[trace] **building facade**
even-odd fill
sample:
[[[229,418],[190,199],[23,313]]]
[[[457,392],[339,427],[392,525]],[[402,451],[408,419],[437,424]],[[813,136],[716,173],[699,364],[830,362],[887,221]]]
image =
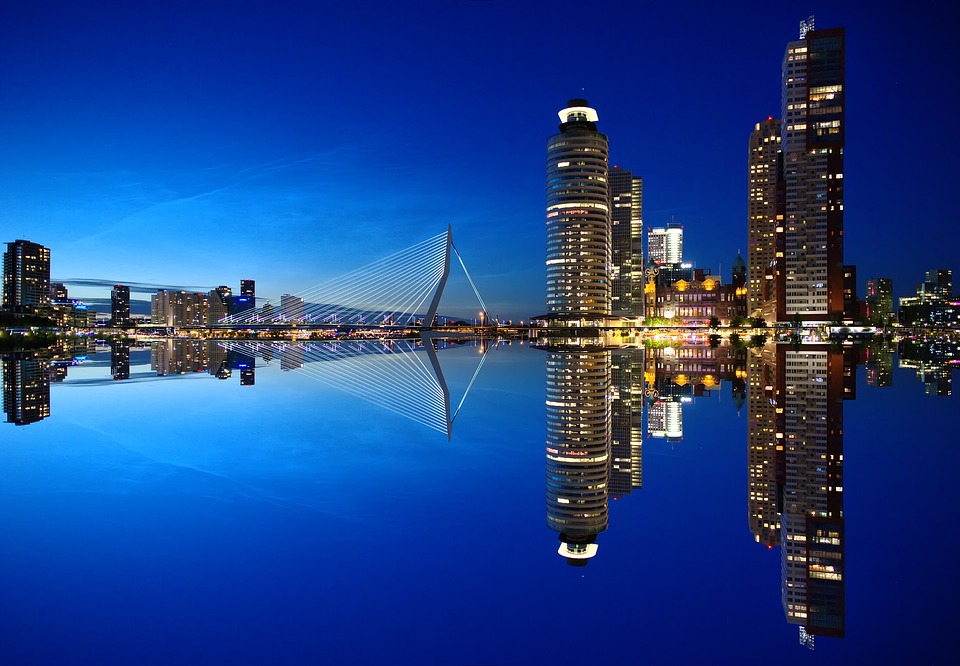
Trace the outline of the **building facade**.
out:
[[[611,227],[611,313],[615,316],[638,318],[643,316],[643,299],[642,295],[643,273],[642,178],[618,166],[612,166],[609,171],[609,184]]]
[[[130,290],[129,286],[121,285],[116,285],[112,288],[111,295],[111,322],[113,326],[122,326],[126,321],[130,319]]]
[[[782,270],[775,272],[776,311],[766,314],[777,321],[787,321],[796,318],[810,322],[824,322],[844,315],[843,195],[845,125],[845,33],[843,28],[813,30],[811,21],[801,25],[801,40],[788,43],[782,65],[782,134],[784,206],[783,225],[777,227],[783,254]]]
[[[50,275],[50,250],[42,245],[26,240],[9,241],[3,260],[3,293],[2,300],[3,308],[17,312],[32,313],[49,305],[51,284]]]
[[[748,164],[748,309],[750,316],[761,316],[764,297],[771,298],[770,289],[773,285],[765,286],[765,276],[774,264],[776,257],[775,234],[783,219],[782,206],[778,206],[778,185],[782,168],[781,135],[782,129],[780,120],[770,117],[756,125],[749,139]]]
[[[665,227],[659,227],[651,228],[648,233],[648,259],[658,265],[682,263],[683,251],[683,225],[672,221]]]
[[[559,132],[547,139],[546,182],[546,304],[548,314],[569,321],[595,321],[611,315],[611,294],[608,270],[611,263],[611,233],[608,176],[608,139],[597,130],[598,113],[583,99],[573,99],[559,113],[560,121]]]

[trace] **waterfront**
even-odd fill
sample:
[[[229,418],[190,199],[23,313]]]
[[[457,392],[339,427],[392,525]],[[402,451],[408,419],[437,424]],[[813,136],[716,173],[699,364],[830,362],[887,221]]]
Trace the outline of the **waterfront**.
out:
[[[482,354],[474,344],[452,346],[437,353],[455,410],[480,361],[485,358],[450,434],[338,389],[349,382],[323,382],[321,369],[344,360],[308,361],[311,352],[255,351],[255,376],[244,385],[242,361],[224,350],[214,371],[185,366],[159,377],[155,363],[196,355],[130,348],[128,378],[116,381],[110,352],[93,353],[49,384],[49,416],[28,425],[0,424],[0,607],[4,626],[0,647],[4,663],[314,663],[539,664],[565,657],[662,662],[743,661],[761,653],[786,662],[941,661],[951,622],[953,533],[942,521],[960,498],[951,474],[958,461],[951,416],[956,397],[927,395],[948,388],[943,372],[924,384],[895,358],[863,366],[864,351],[823,345],[801,348],[852,376],[830,385],[842,394],[843,638],[817,636],[812,653],[784,614],[781,546],[759,544],[751,526],[748,437],[758,403],[750,403],[751,380],[777,362],[775,351],[723,349],[724,368],[696,370],[710,347],[588,352],[616,387],[625,354],[637,354],[642,382],[642,482],[610,496],[596,554],[585,567],[570,567],[558,553],[558,533],[547,528],[545,436],[546,365],[567,363],[564,353],[512,343]],[[359,377],[374,391],[384,373],[375,369]],[[666,414],[682,412],[680,435]],[[430,365],[423,350],[412,349],[422,368]],[[378,353],[357,359],[392,363]],[[677,406],[656,412],[657,401]]]

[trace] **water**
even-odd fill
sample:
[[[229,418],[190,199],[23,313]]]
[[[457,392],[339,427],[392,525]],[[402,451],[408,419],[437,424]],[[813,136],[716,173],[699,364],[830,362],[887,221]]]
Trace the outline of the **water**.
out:
[[[487,351],[472,343],[441,349],[437,355],[454,412],[482,357],[484,362],[447,436],[435,417],[413,419],[444,404],[417,367],[432,369],[424,349],[324,354],[318,349],[185,348],[101,350],[63,372],[44,359],[33,369],[49,378],[49,415],[27,425],[0,423],[0,662],[12,664],[324,663],[329,664],[550,664],[562,659],[708,663],[770,658],[787,663],[945,662],[955,600],[953,511],[958,507],[955,397],[927,395],[948,390],[947,373],[924,370],[926,385],[894,355],[886,388],[884,355],[822,347],[804,356],[722,348],[720,355],[704,346],[618,352],[532,349],[516,342]],[[605,471],[600,494],[570,447],[550,460],[544,452],[566,427],[583,433],[582,410],[568,398],[605,384],[600,433],[612,440],[619,470]],[[784,563],[784,535],[807,556],[803,515],[811,510],[842,531],[817,554],[821,578],[807,579],[807,564]],[[778,405],[784,409],[780,432],[805,444],[778,455],[750,457],[748,442],[761,441],[764,418],[775,419]],[[788,618],[783,601],[786,579],[803,570],[804,592],[821,601],[818,618]],[[547,474],[564,480],[566,497],[591,498],[581,516],[545,492]],[[563,543],[594,540],[596,553],[573,567],[557,552]],[[14,377],[27,377],[30,361],[8,359],[3,366],[8,421]],[[840,408],[842,435],[826,435]],[[823,370],[823,384],[795,381]],[[822,455],[844,456],[829,465],[810,458]],[[406,382],[392,370],[406,366]],[[547,429],[547,401],[555,418]]]

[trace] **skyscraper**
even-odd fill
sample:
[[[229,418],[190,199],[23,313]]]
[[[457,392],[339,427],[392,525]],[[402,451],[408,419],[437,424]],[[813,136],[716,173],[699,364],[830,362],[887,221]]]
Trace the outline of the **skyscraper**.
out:
[[[547,139],[546,180],[546,305],[548,313],[572,320],[595,320],[611,315],[611,297],[608,267],[611,262],[611,242],[608,177],[608,138],[597,130],[598,113],[583,99],[573,99],[559,113],[560,120],[559,133]]]
[[[680,223],[671,222],[665,227],[651,228],[648,233],[648,257],[658,265],[669,264],[667,265],[682,263],[683,227]]]
[[[643,248],[642,203],[642,178],[633,176],[631,171],[615,166],[609,170],[609,184],[611,227],[611,245],[612,261],[610,282],[611,286],[611,311],[614,316],[643,317]]]
[[[760,316],[764,297],[765,273],[775,260],[775,237],[776,229],[782,221],[782,210],[778,221],[778,197],[777,193],[782,156],[781,149],[781,120],[769,117],[764,121],[757,123],[750,137],[748,158],[748,312],[750,316]]]
[[[130,290],[129,286],[121,285],[115,285],[111,292],[111,322],[113,326],[122,326],[126,321],[130,319]]]
[[[3,265],[3,295],[2,300],[3,308],[19,312],[35,312],[37,308],[50,305],[50,250],[42,245],[25,240],[17,240],[7,243],[7,250],[4,254]]]
[[[782,270],[777,271],[776,300],[776,320],[784,322],[796,316],[805,321],[827,321],[844,313],[843,210],[843,157],[845,138],[845,33],[843,28],[814,30],[812,20],[801,23],[801,40],[788,43],[782,65],[782,135],[784,198],[784,219],[781,228],[783,260]]]

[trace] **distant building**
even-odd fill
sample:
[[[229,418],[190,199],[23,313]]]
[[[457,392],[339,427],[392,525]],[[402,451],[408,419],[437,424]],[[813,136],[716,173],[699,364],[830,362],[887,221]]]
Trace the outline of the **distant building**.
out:
[[[560,112],[559,132],[547,139],[546,192],[546,305],[548,314],[567,321],[600,320],[611,314],[611,298],[608,268],[611,263],[610,201],[608,183],[608,138],[597,130],[598,113],[583,99],[573,99]]]
[[[954,299],[952,292],[952,271],[944,268],[926,272],[925,281],[917,286],[916,296],[900,298],[898,316],[900,325],[914,327],[943,328],[960,329],[960,299]]]
[[[115,285],[111,292],[111,324],[114,326],[123,326],[130,318],[130,290],[129,286],[121,285]]]
[[[240,283],[240,295],[255,298],[256,294],[255,284],[255,280],[251,279],[243,279]]]
[[[281,311],[281,315],[285,322],[296,323],[300,323],[304,321],[305,315],[305,306],[303,298],[284,293],[281,297],[281,302],[280,307]]]
[[[172,291],[161,289],[151,298],[151,323],[172,327],[187,327],[204,326],[208,323],[209,299],[207,294],[179,291]]]
[[[65,300],[69,298],[67,287],[62,283],[56,282],[52,282],[50,286],[50,296],[51,300]]]
[[[609,171],[608,179],[610,202],[611,232],[611,251],[612,261],[610,281],[611,285],[611,315],[634,318],[643,316],[643,236],[642,213],[642,178],[618,166],[612,166]]]
[[[866,280],[865,302],[867,309],[867,318],[870,323],[876,326],[885,326],[894,323],[895,319],[892,278],[877,278]]]
[[[3,291],[2,304],[4,309],[20,313],[33,313],[50,304],[50,250],[42,245],[25,240],[8,241],[3,260]]]
[[[128,341],[122,340],[113,340],[111,343],[111,374],[114,380],[120,381],[129,379],[130,375],[130,345]]]
[[[666,227],[658,227],[649,229],[648,236],[648,258],[658,265],[683,263],[683,225],[671,221]]]

